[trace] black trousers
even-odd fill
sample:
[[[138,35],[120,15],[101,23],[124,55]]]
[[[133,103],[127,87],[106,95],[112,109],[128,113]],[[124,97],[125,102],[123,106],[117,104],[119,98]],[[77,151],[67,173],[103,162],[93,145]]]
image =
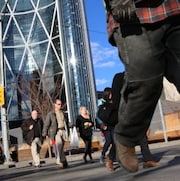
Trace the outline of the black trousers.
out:
[[[125,81],[121,93],[121,102],[119,108],[119,121],[115,128],[115,135],[116,141],[129,147],[133,147],[139,144],[139,141],[142,140],[149,126],[157,103],[162,91],[163,83],[163,78],[165,75],[167,79],[174,84],[180,93],[180,22],[179,20],[180,16],[174,17],[159,23],[140,25],[142,24],[131,25],[133,24],[123,25],[114,32],[114,38],[119,51],[120,57],[125,66]]]
[[[91,155],[92,149],[91,151],[92,147],[92,136],[83,136],[82,138],[85,144],[85,156],[84,154],[85,158],[88,154],[89,156],[89,158],[92,159],[92,153]]]
[[[140,144],[141,152],[143,157],[143,161],[145,162],[149,161],[153,161],[154,160],[153,156],[150,151],[148,143],[147,136],[143,136],[145,137],[140,141],[139,146]]]

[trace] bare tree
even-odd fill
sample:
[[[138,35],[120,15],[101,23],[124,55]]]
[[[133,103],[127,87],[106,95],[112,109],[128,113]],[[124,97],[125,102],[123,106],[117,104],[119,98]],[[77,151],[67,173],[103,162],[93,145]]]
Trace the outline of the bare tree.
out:
[[[62,75],[60,74],[54,76],[54,85],[52,86],[53,88],[49,91],[47,83],[46,78],[41,76],[41,80],[37,71],[35,71],[31,76],[27,75],[19,76],[18,79],[17,89],[18,95],[18,102],[19,106],[20,114],[22,114],[22,107],[21,109],[22,102],[24,102],[23,105],[27,104],[27,107],[32,110],[33,109],[37,109],[40,114],[43,120],[45,120],[47,114],[53,107],[53,99],[58,98],[60,98],[63,91],[61,90],[63,89],[61,85],[62,79]]]

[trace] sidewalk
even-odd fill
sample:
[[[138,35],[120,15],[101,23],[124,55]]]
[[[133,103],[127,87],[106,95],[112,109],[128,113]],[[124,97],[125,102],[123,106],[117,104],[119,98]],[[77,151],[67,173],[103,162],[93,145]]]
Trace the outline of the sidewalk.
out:
[[[14,168],[19,168],[31,166],[32,160],[28,160],[26,161],[13,162],[11,163],[0,164],[0,169]],[[164,142],[149,144],[150,150],[167,147],[178,145],[179,147],[180,143],[180,140],[176,140],[174,141]],[[80,154],[67,155],[67,160],[68,162],[82,160],[83,154],[84,153],[78,153]],[[54,157],[52,158],[47,158],[41,159],[42,167],[45,164],[55,164],[55,159]],[[95,151],[93,154],[93,158],[95,159],[99,159],[101,154],[101,151]],[[140,148],[138,145],[136,148],[137,153],[140,152]]]
[[[19,168],[31,166],[32,162],[32,160],[25,160],[27,161],[12,162],[1,164],[0,165],[0,170],[2,169]],[[68,162],[74,161],[78,161],[82,160],[83,156],[83,153],[78,153],[80,154],[67,155],[66,157]],[[42,166],[46,164],[55,164],[56,162],[55,157],[51,157],[53,158],[45,158],[41,159],[41,162]],[[100,157],[101,151],[94,151],[96,152],[92,153],[94,159],[99,159]]]
[[[153,143],[149,144],[150,151],[151,150],[159,148],[167,147],[171,146],[178,145],[180,146],[180,140],[171,140],[173,141],[163,142]],[[140,151],[140,147],[138,146],[136,146],[136,151]]]

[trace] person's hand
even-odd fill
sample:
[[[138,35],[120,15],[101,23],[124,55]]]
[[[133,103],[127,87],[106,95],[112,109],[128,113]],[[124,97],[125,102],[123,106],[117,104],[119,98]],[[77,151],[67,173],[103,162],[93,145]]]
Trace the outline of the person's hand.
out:
[[[85,127],[88,127],[89,125],[88,121],[87,123],[86,121],[84,124]]]
[[[86,122],[85,121],[84,126],[88,126],[89,124],[90,123]]]
[[[29,126],[29,130],[32,130],[33,128],[33,124]]]
[[[89,122],[85,122],[84,125],[85,128],[88,128],[89,126]]]
[[[103,130],[107,130],[107,126],[105,126],[104,125]]]
[[[101,130],[106,130],[107,128],[107,126],[103,124],[100,125]]]
[[[135,11],[136,9],[134,0],[113,0],[110,2],[112,14],[114,19],[118,22],[130,21],[136,18],[136,11]]]

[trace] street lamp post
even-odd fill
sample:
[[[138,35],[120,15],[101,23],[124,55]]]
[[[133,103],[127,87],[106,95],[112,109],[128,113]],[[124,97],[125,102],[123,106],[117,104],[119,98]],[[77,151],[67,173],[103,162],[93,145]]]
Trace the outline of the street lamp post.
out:
[[[4,164],[8,164],[8,165],[12,164],[10,155],[9,150],[8,130],[8,124],[6,110],[5,102],[4,100],[0,102],[3,102],[1,106],[1,122],[2,134],[3,146],[4,150],[5,160]],[[2,20],[3,16],[2,15],[7,5],[8,1],[9,0],[5,0],[5,3],[1,11],[0,16],[0,85],[2,89],[5,89],[5,74],[3,50],[3,41],[2,24]],[[3,94],[1,98],[4,99]],[[4,91],[3,92],[4,94]]]

